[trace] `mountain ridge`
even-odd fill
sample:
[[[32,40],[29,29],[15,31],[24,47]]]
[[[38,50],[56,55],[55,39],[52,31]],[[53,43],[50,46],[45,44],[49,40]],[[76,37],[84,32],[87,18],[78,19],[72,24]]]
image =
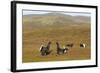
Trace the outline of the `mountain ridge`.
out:
[[[33,27],[40,27],[47,26],[51,26],[58,25],[56,26],[69,25],[82,24],[90,24],[90,17],[88,16],[73,16],[65,14],[59,13],[47,13],[45,14],[37,14],[23,15],[23,24],[28,24]]]

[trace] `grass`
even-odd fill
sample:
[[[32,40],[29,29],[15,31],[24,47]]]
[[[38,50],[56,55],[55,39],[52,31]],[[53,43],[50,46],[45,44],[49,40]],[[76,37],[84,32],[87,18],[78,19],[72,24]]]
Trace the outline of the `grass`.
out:
[[[90,41],[91,43],[90,39],[91,35],[90,37],[90,25],[88,24],[82,24],[75,26],[74,26],[70,24],[68,24],[72,26],[68,26],[66,25],[62,26],[58,27],[60,26],[46,27],[45,29],[45,27],[30,29],[23,29],[23,52],[22,59],[23,63],[34,62],[50,61],[56,61],[71,60],[83,60],[90,59],[91,57],[91,49],[90,45],[91,47]],[[61,55],[57,55],[56,52],[56,46],[55,42],[57,41],[59,42],[61,47],[64,45],[68,44],[69,43],[74,43],[74,45],[71,49],[70,47],[68,53]],[[47,41],[51,41],[52,43],[50,49],[53,51],[47,56],[41,56],[39,50],[39,49],[42,44],[46,45],[49,42]],[[86,44],[86,48],[80,48],[79,44],[82,42]]]

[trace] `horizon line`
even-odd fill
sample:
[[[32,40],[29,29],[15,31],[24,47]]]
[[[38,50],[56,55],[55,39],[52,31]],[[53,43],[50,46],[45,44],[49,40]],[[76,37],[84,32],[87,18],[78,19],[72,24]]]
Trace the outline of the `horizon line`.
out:
[[[22,14],[25,15],[33,15],[31,14],[36,15],[34,14],[39,15],[41,15],[51,13],[57,13],[66,15],[75,16],[86,16],[90,17],[91,13],[87,12],[71,12],[59,11],[47,11],[41,10],[43,11],[39,10],[22,10]]]

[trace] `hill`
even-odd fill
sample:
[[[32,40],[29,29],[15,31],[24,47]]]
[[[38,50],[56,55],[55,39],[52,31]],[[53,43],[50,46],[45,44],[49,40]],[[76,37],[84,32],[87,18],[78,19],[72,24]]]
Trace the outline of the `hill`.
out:
[[[48,13],[46,14],[35,14],[37,15],[33,14],[27,15],[23,15],[23,25],[26,27],[34,28],[35,26],[35,28],[38,27],[43,27],[47,26],[45,27],[50,26],[48,27],[52,26],[50,27],[54,26],[52,27],[57,26],[58,27],[63,25],[67,25],[72,26],[72,25],[85,24],[83,23],[88,24],[90,24],[90,17],[86,16],[73,16],[60,13]]]

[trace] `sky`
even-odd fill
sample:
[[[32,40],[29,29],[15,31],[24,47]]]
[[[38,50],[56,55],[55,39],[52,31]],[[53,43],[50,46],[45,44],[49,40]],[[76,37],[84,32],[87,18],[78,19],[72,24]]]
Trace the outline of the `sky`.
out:
[[[36,14],[42,14],[51,13],[53,11],[36,11],[32,10],[34,11],[30,10],[23,10],[23,15]],[[68,15],[77,16],[90,16],[91,14],[90,13],[78,12],[58,12],[56,13],[60,13]]]

